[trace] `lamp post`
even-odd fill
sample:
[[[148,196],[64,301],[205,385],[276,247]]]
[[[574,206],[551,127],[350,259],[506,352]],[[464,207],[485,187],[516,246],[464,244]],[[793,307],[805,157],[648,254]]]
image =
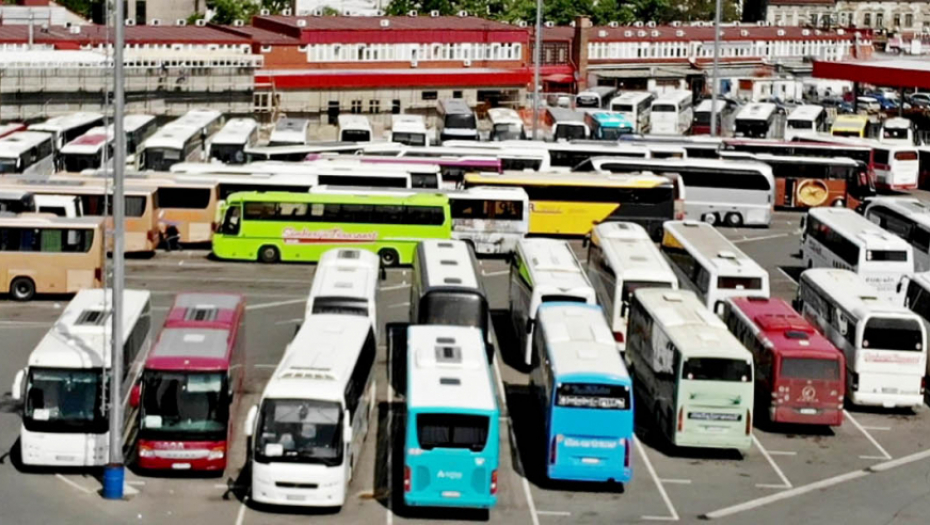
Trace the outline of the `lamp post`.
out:
[[[542,13],[543,5],[542,0],[537,0],[536,11],[536,21],[534,55],[534,77],[533,118],[532,122],[533,136],[533,140],[538,140],[539,111],[540,99],[540,70],[542,39]]]
[[[721,0],[716,0],[715,10],[714,31],[713,63],[712,76],[711,131],[710,132],[711,136],[717,136],[717,108],[716,103],[718,95],[718,67],[719,57],[720,35]]]

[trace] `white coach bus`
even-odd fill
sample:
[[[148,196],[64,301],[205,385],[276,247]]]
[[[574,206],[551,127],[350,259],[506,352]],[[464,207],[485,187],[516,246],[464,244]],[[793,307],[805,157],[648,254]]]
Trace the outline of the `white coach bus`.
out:
[[[337,248],[329,250],[322,255],[317,266],[306,307],[306,315],[333,314],[355,315],[369,318],[376,336],[378,331],[376,300],[381,266],[379,257],[371,251],[354,248]]]
[[[916,272],[922,272],[930,270],[930,204],[913,197],[877,197],[868,200],[866,206],[864,214],[867,219],[904,240],[912,246]]]

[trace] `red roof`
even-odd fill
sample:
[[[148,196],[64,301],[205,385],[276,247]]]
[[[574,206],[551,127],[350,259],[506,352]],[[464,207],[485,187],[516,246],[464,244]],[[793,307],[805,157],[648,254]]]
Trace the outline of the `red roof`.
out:
[[[212,43],[233,45],[252,43],[247,35],[239,35],[213,27],[185,26],[169,26],[126,26],[126,44],[208,44]],[[34,28],[34,42],[38,44],[48,44],[70,47],[77,45],[95,45],[104,43],[107,37],[106,26],[98,25],[77,26],[80,32],[72,33],[70,29],[63,26],[51,26],[46,29]],[[0,25],[0,43],[19,43],[28,41],[28,25]],[[111,28],[109,36],[111,42],[114,36]]]
[[[302,70],[259,71],[255,78],[256,84],[273,84],[277,89],[362,88],[390,86],[394,88],[413,87],[437,87],[524,86],[532,81],[532,72],[527,68],[511,69],[462,69],[438,69],[330,70]]]
[[[733,298],[731,303],[753,322],[756,326],[773,345],[773,351],[783,354],[829,357],[838,357],[840,353],[831,342],[817,332],[812,325],[792,308],[786,301],[776,298]]]
[[[902,58],[898,59],[859,61],[830,62],[815,60],[813,64],[813,77],[817,78],[838,79],[872,84],[882,86],[896,87],[917,88],[922,91],[930,90],[930,63],[924,58],[912,59]]]
[[[292,45],[296,45],[300,44],[300,39],[294,36],[253,26],[229,26],[211,25],[210,27],[236,35],[251,39],[252,42],[259,44]]]

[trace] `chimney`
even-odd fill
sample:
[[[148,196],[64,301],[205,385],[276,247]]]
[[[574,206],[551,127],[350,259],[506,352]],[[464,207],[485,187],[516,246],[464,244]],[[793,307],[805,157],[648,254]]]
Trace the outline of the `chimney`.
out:
[[[592,26],[591,18],[584,16],[578,16],[575,18],[572,54],[572,60],[576,69],[576,77],[577,89],[579,92],[585,90],[587,86],[588,52],[588,42]]]

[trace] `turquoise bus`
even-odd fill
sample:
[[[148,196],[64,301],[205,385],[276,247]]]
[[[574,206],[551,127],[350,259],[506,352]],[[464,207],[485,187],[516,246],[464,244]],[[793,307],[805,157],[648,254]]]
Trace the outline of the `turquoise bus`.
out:
[[[588,112],[585,116],[585,122],[590,130],[590,137],[592,140],[617,142],[624,135],[628,135],[634,133],[634,126],[626,117],[619,113],[603,111]]]
[[[439,325],[413,325],[408,328],[407,368],[406,427],[404,442],[404,504],[413,507],[447,507],[489,509],[497,503],[499,455],[499,409],[496,389],[486,357],[483,331],[475,327]]]
[[[631,455],[634,436],[633,389],[632,380],[616,347],[612,333],[599,307],[580,303],[554,302],[539,306],[533,344],[539,365],[531,372],[530,389],[540,406],[545,424],[545,471],[551,480],[628,483],[632,478]]]
[[[441,194],[364,195],[273,192],[242,192],[229,195],[219,211],[221,222],[213,236],[212,253],[220,259],[258,261],[266,263],[283,262],[317,262],[325,251],[333,248],[350,247],[368,250],[378,254],[384,267],[411,263],[418,241],[425,239],[450,239],[452,226],[448,197]]]

